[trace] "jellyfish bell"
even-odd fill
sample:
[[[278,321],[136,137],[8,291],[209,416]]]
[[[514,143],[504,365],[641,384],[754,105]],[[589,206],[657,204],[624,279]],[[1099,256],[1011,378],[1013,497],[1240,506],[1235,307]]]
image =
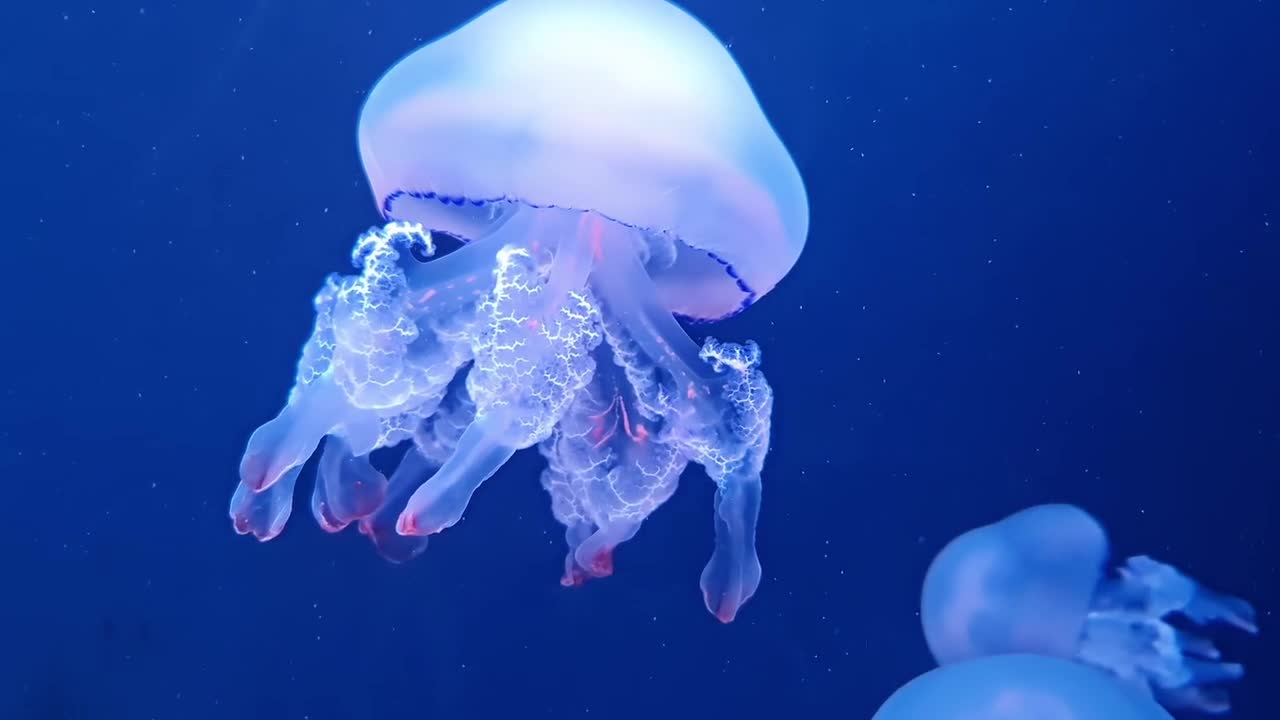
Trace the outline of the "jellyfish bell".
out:
[[[720,41],[696,19],[664,0],[507,0],[399,61],[375,84],[360,115],[358,138],[362,160],[377,203],[388,218],[407,220],[472,241],[483,238],[513,214],[555,208],[589,211],[601,217],[602,258],[640,246],[658,303],[670,312],[693,319],[712,320],[734,314],[772,289],[797,261],[808,232],[808,205],[799,171],[769,123],[742,72]],[[572,218],[542,218],[543,232],[563,239],[576,233]],[[654,253],[657,242],[671,246]]]
[[[979,658],[937,668],[914,679],[899,689],[879,708],[872,720],[1172,720],[1171,716],[1158,705],[1096,669],[1058,658],[1027,654],[1010,654]]]
[[[474,492],[517,451],[536,446],[548,461],[542,479],[569,546],[562,583],[572,585],[613,572],[612,550],[635,535],[644,519],[670,497],[685,466],[699,463],[715,483],[715,548],[700,580],[705,604],[719,620],[730,622],[761,581],[754,539],[771,424],[772,391],[761,372],[759,346],[688,337],[675,316],[708,321],[731,316],[773,288],[796,261],[808,232],[808,207],[799,173],[727,50],[697,21],[664,0],[509,0],[401,60],[377,82],[360,115],[358,141],[366,174],[387,224],[361,236],[352,255],[358,276],[330,277],[315,299],[316,319],[285,408],[250,436],[230,513],[237,531],[268,541],[284,529],[301,467],[327,436],[311,509],[323,528],[336,532],[353,524],[395,562],[421,554],[426,538],[458,523]],[[369,452],[412,440],[415,446],[388,479],[368,461]],[[437,255],[432,231],[467,241],[452,253]]]
[[[973,529],[952,540],[934,559],[926,574],[921,597],[921,615],[927,644],[938,663],[951,663],[1011,650],[1069,657],[1077,648],[1096,586],[1109,554],[1106,533],[1091,515],[1070,505],[1042,505],[1019,511],[995,524]]]

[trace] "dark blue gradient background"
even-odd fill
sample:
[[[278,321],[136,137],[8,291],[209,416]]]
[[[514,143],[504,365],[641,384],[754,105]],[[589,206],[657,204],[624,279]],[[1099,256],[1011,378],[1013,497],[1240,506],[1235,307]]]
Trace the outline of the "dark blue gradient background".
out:
[[[0,717],[22,719],[229,720],[536,717],[868,718],[892,690],[931,665],[916,618],[919,583],[933,553],[954,534],[1035,502],[1072,501],[1092,510],[1110,530],[1117,554],[1148,552],[1257,603],[1264,634],[1222,643],[1249,668],[1233,718],[1269,720],[1278,716],[1276,495],[1280,471],[1280,52],[1277,2],[982,0],[690,0],[685,4],[729,44],[806,177],[814,215],[808,247],[792,275],[747,313],[713,330],[720,338],[759,340],[778,399],[761,522],[762,588],[735,624],[721,627],[703,608],[696,581],[712,544],[711,486],[697,473],[618,555],[616,576],[574,592],[560,588],[561,538],[527,453],[479,491],[468,517],[411,566],[389,567],[357,535],[325,536],[301,510],[283,536],[265,547],[233,534],[226,511],[244,441],[282,402],[311,319],[310,299],[327,272],[346,269],[354,236],[377,220],[353,140],[363,94],[392,61],[482,9],[480,0],[239,0],[138,2],[9,2],[0,23],[0,188],[5,218],[0,306],[0,478],[6,493],[0,599]]]

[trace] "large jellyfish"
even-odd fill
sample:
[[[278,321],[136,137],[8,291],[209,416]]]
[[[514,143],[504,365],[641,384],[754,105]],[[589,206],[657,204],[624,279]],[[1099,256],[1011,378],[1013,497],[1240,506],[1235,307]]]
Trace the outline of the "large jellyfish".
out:
[[[693,342],[676,318],[709,322],[735,314],[772,289],[797,260],[807,235],[808,204],[799,172],[725,47],[695,19],[663,0],[507,0],[395,64],[373,88],[360,115],[358,141],[366,175],[387,224],[360,237],[352,256],[359,275],[329,278],[315,300],[316,319],[285,408],[250,437],[230,513],[237,530],[268,541],[284,528],[300,469],[326,436],[311,507],[322,526],[335,532],[354,522],[390,558],[401,561],[422,552],[426,537],[458,523],[473,493],[518,450],[537,445],[549,463],[541,479],[569,544],[563,584],[611,574],[613,548],[635,535],[642,521],[671,495],[686,464],[699,463],[716,484],[714,552],[700,579],[707,608],[729,622],[760,583],[755,537],[772,402],[755,343]],[[389,480],[370,463],[369,452],[411,440],[413,445]],[[438,254],[437,240],[462,241],[452,253]]]
[[[1085,511],[1070,505],[1042,505],[1023,510],[993,524],[972,530],[951,541],[933,561],[924,580],[921,617],[928,646],[940,665],[1006,653],[1033,653],[1070,659],[1101,669],[1171,708],[1194,708],[1209,712],[1225,712],[1229,707],[1227,696],[1217,684],[1238,679],[1244,673],[1241,665],[1220,661],[1220,653],[1209,639],[1169,624],[1173,617],[1198,626],[1221,621],[1253,634],[1257,631],[1254,612],[1248,602],[1209,591],[1171,567],[1145,556],[1132,557],[1111,577],[1104,572],[1109,553],[1107,536],[1097,521]]]
[[[1057,658],[1026,654],[1010,654],[980,658],[938,668],[914,679],[896,691],[879,709],[871,720],[1173,720],[1169,714],[1149,698],[1118,683],[1097,669]]]

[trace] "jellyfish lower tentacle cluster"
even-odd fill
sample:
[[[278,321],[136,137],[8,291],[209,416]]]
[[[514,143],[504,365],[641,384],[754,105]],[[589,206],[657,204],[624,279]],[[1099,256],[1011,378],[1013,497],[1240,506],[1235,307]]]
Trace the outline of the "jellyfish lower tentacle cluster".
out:
[[[1105,669],[1128,682],[1148,687],[1159,701],[1169,708],[1191,708],[1212,712],[1224,712],[1230,708],[1221,684],[1241,679],[1245,669],[1238,663],[1223,661],[1220,652],[1209,637],[1176,627],[1170,620],[1182,620],[1182,624],[1203,627],[1212,624],[1227,624],[1251,634],[1257,632],[1254,609],[1244,600],[1216,593],[1202,586],[1173,567],[1144,556],[1134,556],[1116,571],[1118,576],[1101,581],[1086,619],[1075,657],[1084,662]]]
[[[701,580],[707,607],[727,623],[760,583],[754,531],[760,503],[760,474],[769,440],[772,393],[759,369],[759,348],[709,339],[698,347],[666,310],[653,304],[647,263],[662,261],[652,246],[667,242],[585,212],[521,209],[490,234],[437,260],[431,235],[420,226],[396,222],[362,235],[353,256],[359,275],[328,278],[315,300],[316,325],[303,350],[293,389],[282,412],[251,435],[230,512],[237,530],[268,541],[281,531],[290,514],[295,482],[304,463],[324,440],[313,491],[312,512],[323,529],[336,532],[355,522],[390,559],[403,560],[422,552],[426,538],[457,523],[476,489],[520,449],[537,446],[548,462],[542,480],[570,546],[563,581],[567,586],[611,573],[613,548],[635,535],[644,519],[671,496],[687,463],[700,464],[716,484],[714,552]],[[389,480],[368,460],[371,451],[413,441]]]
[[[1258,632],[1254,610],[1246,601],[1210,591],[1175,568],[1144,556],[1131,557],[1113,573],[1106,573],[1109,550],[1106,534],[1094,518],[1072,505],[1043,505],[1024,510],[993,524],[972,530],[951,541],[932,562],[924,583],[921,615],[927,642],[936,660],[944,665],[1010,653],[1030,653],[1072,660],[1098,669],[1165,706],[1222,714],[1230,708],[1223,684],[1242,677],[1242,665],[1224,661],[1210,638],[1189,628],[1225,624],[1252,634]]]

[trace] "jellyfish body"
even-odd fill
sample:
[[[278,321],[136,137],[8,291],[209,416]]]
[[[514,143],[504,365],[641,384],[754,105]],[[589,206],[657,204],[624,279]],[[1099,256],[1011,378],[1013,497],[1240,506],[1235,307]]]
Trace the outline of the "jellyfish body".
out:
[[[912,680],[894,693],[879,709],[872,720],[1172,720],[1170,715],[1150,698],[1116,682],[1104,672],[1081,664],[1042,655],[1010,654],[978,658],[937,668]]]
[[[799,171],[763,113],[749,85],[723,44],[694,18],[664,0],[507,0],[450,34],[410,54],[390,69],[372,89],[361,114],[358,136],[363,163],[375,198],[386,215],[470,239],[481,237],[507,214],[535,206],[588,210],[608,219],[604,244],[615,252],[637,243],[646,247],[647,297],[680,316],[708,321],[735,313],[771,289],[796,262],[808,233],[808,204]]]
[[[921,616],[927,643],[936,660],[943,665],[1008,653],[1031,653],[1074,660],[1103,670],[1170,707],[1188,707],[1219,713],[1229,708],[1225,693],[1216,684],[1240,678],[1244,670],[1239,664],[1222,662],[1211,640],[1173,627],[1168,621],[1174,615],[1196,625],[1224,622],[1251,633],[1256,632],[1254,611],[1245,601],[1211,592],[1171,567],[1144,556],[1132,557],[1109,578],[1105,566],[1109,555],[1107,535],[1093,517],[1075,506],[1043,505],[1020,511],[996,523],[969,531],[946,545],[930,566],[923,585]]]
[[[728,623],[760,582],[754,539],[773,398],[755,344],[691,340],[675,317],[709,321],[736,313],[771,289],[794,263],[807,236],[807,202],[797,169],[766,120],[740,71],[719,42],[697,21],[663,0],[508,0],[397,63],[373,88],[360,117],[359,143],[366,174],[388,224],[361,237],[352,256],[359,275],[329,278],[315,300],[317,319],[284,410],[250,437],[230,513],[238,531],[266,540],[278,534],[287,520],[298,471],[326,436],[311,508],[323,527],[336,531],[354,522],[388,556],[401,561],[422,552],[426,537],[457,523],[475,490],[517,451],[537,445],[549,463],[542,479],[570,545],[563,580],[567,586],[612,572],[612,554],[673,491],[686,464],[699,463],[716,484],[714,553],[701,579],[707,607]],[[409,440],[413,445],[389,480],[372,467],[368,453]],[[465,241],[457,251],[438,257],[432,232]]]

